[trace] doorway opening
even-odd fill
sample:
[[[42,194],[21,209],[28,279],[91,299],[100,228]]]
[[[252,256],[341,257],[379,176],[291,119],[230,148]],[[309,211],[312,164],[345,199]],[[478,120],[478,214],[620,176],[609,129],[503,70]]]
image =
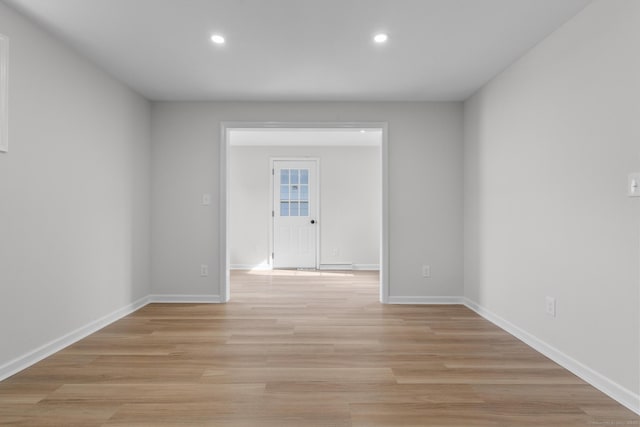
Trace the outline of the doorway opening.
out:
[[[275,268],[288,268],[317,271],[320,275],[323,270],[379,270],[379,300],[386,304],[388,297],[388,227],[387,124],[378,122],[323,123],[223,122],[222,127],[220,177],[221,300],[227,302],[231,297],[230,270],[271,270]],[[339,238],[353,231],[357,237],[349,244]],[[369,169],[363,168],[362,164],[368,164]]]

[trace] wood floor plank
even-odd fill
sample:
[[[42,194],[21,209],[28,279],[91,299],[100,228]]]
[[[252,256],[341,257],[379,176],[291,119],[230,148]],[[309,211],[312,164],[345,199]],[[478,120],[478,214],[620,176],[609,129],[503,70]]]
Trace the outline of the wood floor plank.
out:
[[[232,272],[232,301],[227,304],[151,304],[0,383],[0,425],[33,426],[195,426],[264,427],[435,426],[486,427],[640,425],[639,417],[510,335],[461,305],[381,305],[378,301],[378,275],[374,272],[326,272],[282,270],[270,272]]]

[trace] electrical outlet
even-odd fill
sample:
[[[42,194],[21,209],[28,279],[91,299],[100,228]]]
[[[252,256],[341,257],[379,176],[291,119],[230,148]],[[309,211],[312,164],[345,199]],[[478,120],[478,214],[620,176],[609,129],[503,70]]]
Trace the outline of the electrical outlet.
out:
[[[628,196],[631,197],[640,197],[640,173],[632,173],[628,175]]]
[[[431,273],[430,266],[428,265],[423,265],[422,268],[422,274],[424,278],[429,278],[431,277]]]
[[[211,205],[211,194],[203,194],[202,197],[202,205],[207,206]]]
[[[548,296],[547,296],[545,300],[545,310],[548,315],[552,317],[556,317],[556,302],[555,298]]]
[[[339,250],[338,248],[334,248],[332,251],[332,256],[338,256],[339,254]]]
[[[203,277],[205,277],[209,275],[208,265],[201,265],[200,275]]]

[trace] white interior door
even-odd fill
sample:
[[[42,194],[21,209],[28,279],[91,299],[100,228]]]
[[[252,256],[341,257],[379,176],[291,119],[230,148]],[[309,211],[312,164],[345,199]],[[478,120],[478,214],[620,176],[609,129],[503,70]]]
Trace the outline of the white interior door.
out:
[[[273,192],[273,268],[316,268],[316,257],[318,228],[317,215],[318,211],[317,160],[273,160],[274,185]]]

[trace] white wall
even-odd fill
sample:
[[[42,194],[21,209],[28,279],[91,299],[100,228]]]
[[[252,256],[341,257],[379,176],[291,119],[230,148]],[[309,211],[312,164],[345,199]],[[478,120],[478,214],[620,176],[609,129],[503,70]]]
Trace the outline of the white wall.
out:
[[[0,31],[10,38],[9,153],[0,155],[0,377],[13,367],[9,362],[125,306],[149,293],[149,203],[150,109],[147,102],[5,6],[0,2]]]
[[[219,265],[218,218],[220,122],[225,121],[323,122],[358,121],[389,122],[390,270],[390,292],[392,296],[462,296],[462,103],[344,103],[160,102],[152,104],[152,210],[152,280],[155,294],[219,295],[218,271]],[[421,277],[423,262],[432,265],[432,278],[427,280]],[[202,193],[212,193],[214,202],[212,206],[201,206]],[[200,264],[209,264],[210,277],[200,278]]]
[[[601,0],[595,2],[472,97],[465,104],[465,296],[580,363],[597,375],[602,375],[621,396],[637,397],[640,391],[639,340],[640,200],[626,197],[627,174],[640,169],[640,2],[632,0]],[[545,315],[545,295],[557,298],[557,318]]]
[[[357,267],[378,266],[380,258],[381,212],[381,172],[380,147],[305,147],[279,147],[231,146],[230,153],[230,244],[231,265],[246,268],[268,262],[271,251],[269,236],[272,206],[270,180],[272,157],[311,157],[320,159],[319,177],[320,181],[320,264],[353,264]]]

